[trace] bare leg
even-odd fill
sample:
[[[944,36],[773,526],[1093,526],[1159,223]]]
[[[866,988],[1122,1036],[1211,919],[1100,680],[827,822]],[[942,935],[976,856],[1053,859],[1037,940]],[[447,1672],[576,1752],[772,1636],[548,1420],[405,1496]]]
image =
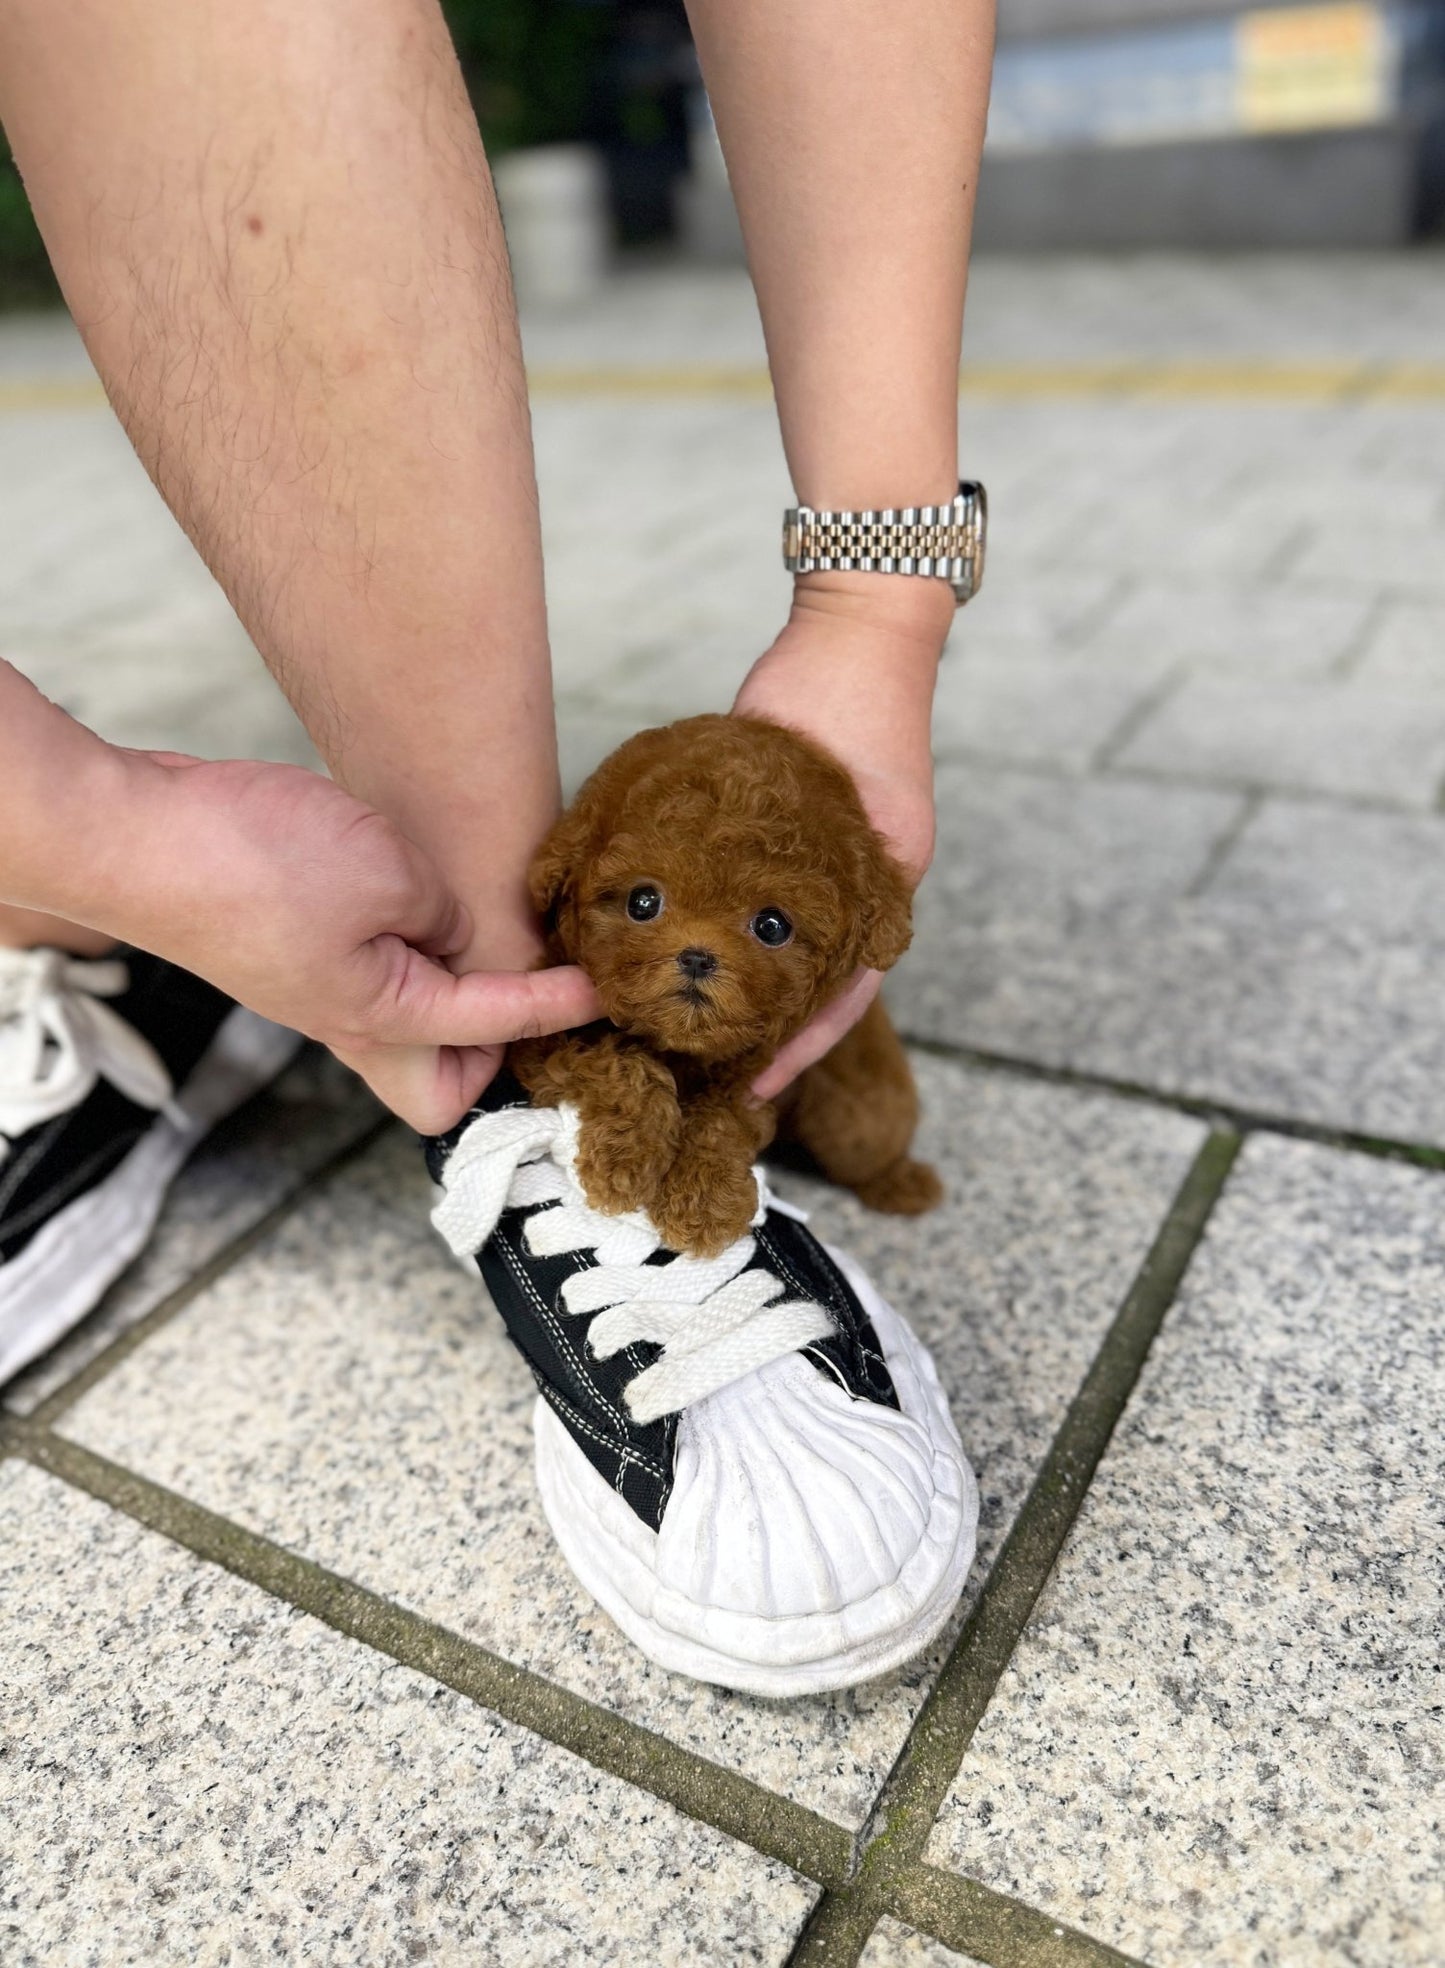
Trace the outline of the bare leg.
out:
[[[374,0],[361,12],[342,0],[232,7],[208,0],[7,0],[0,7],[0,107],[67,297],[110,395],[150,473],[219,579],[338,779],[425,848],[470,912],[474,933],[458,967],[522,968],[537,950],[522,870],[557,806],[555,747],[528,416],[503,241],[479,139],[436,0]],[[64,933],[14,912],[0,919],[0,941]]]

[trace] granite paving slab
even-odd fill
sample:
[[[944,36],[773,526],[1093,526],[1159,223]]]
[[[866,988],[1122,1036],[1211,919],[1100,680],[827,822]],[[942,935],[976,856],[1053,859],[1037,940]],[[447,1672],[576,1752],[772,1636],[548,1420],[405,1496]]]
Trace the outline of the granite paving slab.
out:
[[[1360,934],[1445,946],[1445,813],[1403,814],[1343,809],[1324,802],[1272,798],[1251,815],[1206,891],[1214,902],[1301,929],[1320,922],[1347,925]]]
[[[1441,518],[1441,487],[1424,472],[1384,468],[1365,458],[1355,487],[1359,501],[1346,519],[1339,470],[1318,470],[1322,460],[1343,464],[1343,455],[1365,426],[1348,410],[1333,404],[1315,424],[1316,440],[1296,458],[1292,450],[1274,455],[1262,446],[1239,473],[1233,503],[1242,518],[1258,518],[1284,509],[1307,524],[1299,534],[1299,548],[1282,570],[1291,579],[1339,584],[1344,593],[1372,580],[1395,587],[1394,562],[1377,547],[1399,531],[1416,540]],[[1423,428],[1445,429],[1438,400],[1419,404]],[[1380,430],[1371,406],[1364,420]]]
[[[918,895],[915,944],[895,986],[894,1003],[903,1028],[921,1036],[1337,1128],[1445,1146],[1445,1028],[1439,1016],[1440,935],[1417,917],[1389,928],[1389,896],[1357,923],[1308,872],[1308,857],[1278,845],[1273,890],[1291,890],[1287,911],[1257,874],[1231,884],[1228,829],[1246,813],[1224,795],[1193,788],[1033,776],[972,764],[946,766],[939,774],[940,843],[932,874]],[[1401,862],[1401,892],[1431,893],[1427,819],[1420,818],[1421,836]],[[1269,847],[1264,833],[1240,866],[1259,870]],[[1321,809],[1321,840],[1330,840],[1332,824]]]
[[[1434,804],[1445,770],[1445,694],[1362,687],[1356,680],[1316,683],[1217,677],[1192,678],[1155,710],[1113,761],[1118,767],[1213,779],[1227,783],[1300,790],[1428,808]]]
[[[0,1954],[11,1968],[80,1963],[247,1964],[266,1962],[609,1963],[781,1964],[817,1890],[781,1866],[195,1558],[49,1477],[15,1462],[0,1466],[0,1600],[8,1614],[0,1633],[5,1739],[0,1764]]]
[[[7,1384],[0,1399],[11,1411],[26,1414],[93,1360],[120,1334],[136,1324],[319,1169],[378,1122],[382,1109],[360,1080],[319,1048],[308,1048],[279,1080],[209,1135],[172,1185],[151,1241],[88,1318],[47,1355]]]
[[[1398,529],[1415,540],[1441,518],[1442,491],[1439,479],[1416,471],[1368,470],[1361,483],[1358,511],[1342,524],[1339,473],[1319,469],[1319,460],[1263,457],[1251,460],[1248,472],[1241,478],[1234,505],[1241,518],[1257,518],[1282,508],[1308,522],[1297,557],[1291,555],[1286,568],[1291,577],[1297,573],[1311,585],[1321,580],[1338,581],[1345,592],[1372,581],[1395,586],[1390,565],[1381,566],[1374,557],[1372,541],[1390,536]],[[1437,404],[1426,410],[1426,419],[1442,427]]]
[[[859,1968],[984,1968],[974,1958],[958,1953],[933,1937],[922,1934],[890,1916],[884,1916],[878,1923],[859,1960]]]
[[[1371,601],[1360,596],[1320,593],[1317,586],[1276,583],[1239,586],[1144,579],[1123,591],[1119,603],[1095,620],[1086,644],[1088,653],[1117,659],[1129,653],[1162,651],[1205,672],[1242,671],[1253,676],[1326,677],[1345,659],[1363,633],[1371,613]]]
[[[1315,529],[1289,571],[1296,578],[1348,579],[1358,583],[1383,585],[1403,594],[1445,601],[1445,526],[1437,507],[1431,517],[1408,518],[1373,509],[1367,496],[1351,516],[1347,541],[1341,540],[1338,518]],[[1439,405],[1419,406],[1419,426],[1435,440],[1437,458],[1445,444],[1445,411]]]
[[[1106,614],[1124,590],[1124,583],[1110,570],[1102,567],[1084,575],[1071,570],[1066,576],[1040,566],[1026,582],[986,583],[961,619],[954,637],[955,648],[970,654],[1023,648],[1031,651],[1069,645],[1078,640],[1092,623]]]
[[[415,1147],[396,1136],[378,1144],[191,1303],[59,1421],[64,1433],[703,1755],[784,1793],[851,1829],[863,1824],[956,1628],[909,1670],[835,1697],[775,1703],[713,1690],[650,1667],[587,1600],[558,1559],[532,1485],[532,1382],[476,1282],[460,1272],[426,1224],[429,1190]],[[933,1347],[982,1488],[981,1556],[968,1597],[1006,1532],[1106,1326],[1116,1311],[1202,1136],[1193,1121],[1133,1104],[969,1072],[921,1059],[929,1117],[926,1141],[949,1183],[949,1202],[930,1222],[871,1216],[853,1201],[793,1178],[788,1193],[815,1203],[821,1232],[851,1246]]]
[[[1378,627],[1366,646],[1356,673],[1361,682],[1428,692],[1445,692],[1445,602],[1425,603],[1396,602],[1383,609]]]
[[[1359,463],[1372,473],[1386,473],[1400,478],[1419,477],[1438,483],[1441,433],[1439,416],[1421,415],[1422,404],[1406,396],[1393,403],[1387,396],[1359,406],[1357,418],[1362,440],[1355,453]]]
[[[1157,905],[1191,892],[1211,866],[1216,849],[1247,812],[1241,796],[1229,790],[1148,784],[1124,778],[1083,778],[977,761],[942,763],[936,779],[939,841],[933,866],[915,901],[915,941],[893,984],[904,1006],[941,960],[956,960],[961,1009],[967,1002],[972,941],[995,926],[1072,924],[1128,904]]]
[[[217,585],[155,491],[115,419],[104,409],[6,418],[6,496],[15,510],[0,510],[10,545],[0,599],[0,642],[10,659],[67,710],[118,744],[188,750],[203,756],[255,756],[315,766],[316,754]]]
[[[38,412],[6,419],[7,464],[13,444],[20,457],[5,481],[17,504],[8,530],[7,578],[0,588],[0,635],[23,645],[30,638],[63,642],[78,631],[142,616],[175,589],[203,589],[211,582],[189,541],[152,486],[114,415],[102,404],[95,409]]]
[[[979,1728],[938,1821],[926,1856],[1033,1904],[1158,1968],[1197,1968],[1198,1963],[1437,1968],[1445,1926],[1445,1730],[1440,1651],[1445,1584],[1440,1531],[1445,1403],[1445,1176],[1274,1137],[1248,1143],[1024,1637]]]
[[[694,610],[685,619],[653,623],[630,632],[623,659],[588,691],[588,702],[610,714],[630,717],[632,730],[706,712],[727,712],[750,667],[776,636],[786,617],[786,599],[782,594],[746,608],[694,597]]]
[[[1250,510],[1228,495],[1244,461],[1267,457],[1275,447],[1289,448],[1320,411],[1272,402],[1228,402],[1192,406],[1169,403],[1095,404],[1100,454],[1110,454],[1114,424],[1133,419],[1145,430],[1157,433],[1158,450],[1135,463],[1110,461],[1106,564],[1155,579],[1162,574],[1250,583],[1282,573],[1303,539],[1306,525],[1285,500],[1271,501],[1261,510]],[[1101,522],[1096,457],[1092,483],[1080,459],[1068,467],[1077,505],[1047,544],[1047,556],[1059,567],[1099,565]],[[1208,423],[1207,448],[1187,443],[1193,421]],[[1334,580],[1334,570],[1316,567],[1313,573]]]
[[[785,621],[791,588],[778,555],[778,522],[789,493],[774,416],[769,404],[666,397],[656,400],[538,401],[534,419],[546,554],[554,670],[559,693],[602,692],[609,709],[622,705],[669,716],[726,706],[748,665],[769,643]],[[710,458],[706,475],[694,470],[699,455]]]
[[[1142,400],[1109,391],[1072,393],[1047,390],[1031,397],[1026,385],[1023,395],[965,395],[961,404],[963,454],[968,472],[1003,490],[1001,538],[1007,542],[1017,523],[1034,528],[1036,515],[1058,558],[1053,570],[1081,575],[1104,566],[1146,573],[1160,571],[1138,563],[1130,526],[1115,522],[1126,515],[1130,523],[1147,508],[1146,481],[1172,506],[1180,502],[1189,511],[1239,477],[1242,462],[1256,460],[1258,445],[1241,455],[1237,417],[1222,403]],[[1309,413],[1287,412],[1292,443],[1309,431]],[[1102,524],[1099,500],[1102,458],[1108,458],[1108,515]],[[1078,532],[1061,539],[1061,520],[1072,518]]]
[[[115,743],[142,749],[180,750],[205,758],[249,757],[323,770],[319,756],[299,720],[232,616],[211,632],[172,642],[159,627],[143,624],[144,648],[118,649],[113,640],[68,654],[51,690],[45,679],[57,666],[42,658],[31,673],[70,712]]]
[[[961,750],[1019,762],[1052,764],[1066,770],[1084,770],[1131,718],[1140,714],[1177,666],[1169,649],[1157,646],[1119,657],[1005,652],[985,661],[971,649],[956,662],[946,661],[940,670],[933,725],[935,755],[942,758]]]

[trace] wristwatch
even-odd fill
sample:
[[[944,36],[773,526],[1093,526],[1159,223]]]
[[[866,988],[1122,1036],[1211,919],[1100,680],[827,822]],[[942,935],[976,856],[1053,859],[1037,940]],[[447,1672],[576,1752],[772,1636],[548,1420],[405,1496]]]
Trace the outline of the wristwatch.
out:
[[[800,505],[785,511],[783,526],[784,567],[795,573],[837,569],[907,574],[948,580],[960,607],[977,593],[983,577],[987,522],[987,497],[982,483],[961,480],[955,500],[946,505],[855,511],[823,511]]]

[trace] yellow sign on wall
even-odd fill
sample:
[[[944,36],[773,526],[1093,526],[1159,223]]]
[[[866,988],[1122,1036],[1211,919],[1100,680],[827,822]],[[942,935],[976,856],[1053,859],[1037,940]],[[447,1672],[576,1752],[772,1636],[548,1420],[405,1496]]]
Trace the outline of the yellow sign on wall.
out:
[[[1396,99],[1398,52],[1394,36],[1380,6],[1351,0],[1346,4],[1271,9],[1244,15],[1236,23],[1236,81],[1240,127],[1257,133],[1370,123],[1389,115]]]

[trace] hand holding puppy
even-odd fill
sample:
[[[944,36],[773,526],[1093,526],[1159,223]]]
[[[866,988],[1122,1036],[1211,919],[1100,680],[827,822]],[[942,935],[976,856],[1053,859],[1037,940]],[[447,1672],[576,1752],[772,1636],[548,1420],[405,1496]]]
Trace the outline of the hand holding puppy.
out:
[[[848,768],[869,819],[915,888],[932,861],[934,837],[931,713],[938,662],[956,613],[952,592],[941,582],[836,571],[799,576],[788,624],[750,673],[735,703],[735,712],[769,717],[816,740]],[[881,987],[881,972],[863,970],[762,1070],[753,1089],[761,1099],[773,1099],[865,1015]]]

